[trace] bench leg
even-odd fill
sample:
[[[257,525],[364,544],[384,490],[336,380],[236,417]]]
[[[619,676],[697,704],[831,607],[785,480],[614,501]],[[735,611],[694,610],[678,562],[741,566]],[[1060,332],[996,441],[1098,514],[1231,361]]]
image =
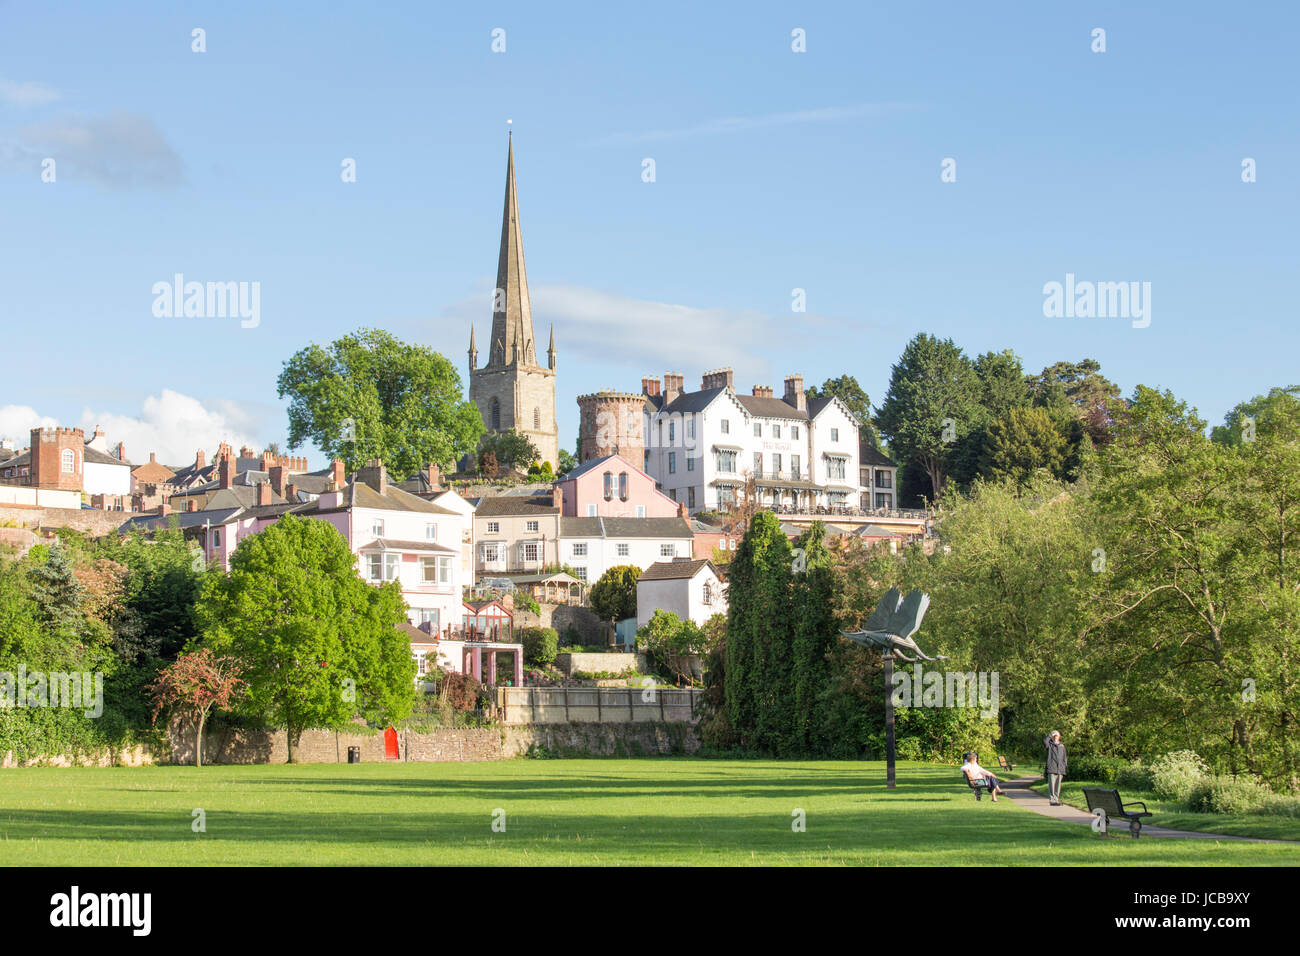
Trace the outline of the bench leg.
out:
[[[980,802],[982,798],[982,790],[979,788],[974,788],[974,795],[977,802]]]
[[[1130,824],[1130,828],[1131,836],[1135,839],[1140,838],[1141,824],[1141,820],[1133,820]]]

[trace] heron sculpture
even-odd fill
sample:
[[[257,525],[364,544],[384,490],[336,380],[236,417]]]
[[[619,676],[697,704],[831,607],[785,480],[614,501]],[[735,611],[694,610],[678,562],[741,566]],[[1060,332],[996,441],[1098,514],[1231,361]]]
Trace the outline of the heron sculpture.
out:
[[[943,660],[944,656],[932,657],[923,653],[912,637],[919,629],[929,605],[929,595],[914,589],[903,598],[897,588],[891,587],[881,599],[861,630],[852,632],[841,632],[844,637],[864,646],[880,650],[884,666],[886,735],[887,789],[896,789],[895,770],[895,725],[893,703],[893,661],[895,656],[907,662]]]

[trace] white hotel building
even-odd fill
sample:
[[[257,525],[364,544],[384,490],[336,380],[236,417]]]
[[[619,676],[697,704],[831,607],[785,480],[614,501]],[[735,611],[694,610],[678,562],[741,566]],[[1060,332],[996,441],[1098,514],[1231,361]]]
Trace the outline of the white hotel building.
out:
[[[749,475],[754,478],[762,505],[795,507],[801,510],[820,507],[854,507],[859,505],[859,430],[857,421],[841,400],[831,397],[807,399],[800,375],[787,377],[783,398],[775,398],[771,387],[755,386],[751,395],[737,395],[731,368],[705,373],[699,392],[685,392],[680,374],[665,374],[661,393],[657,378],[643,381],[646,396],[645,447],[646,469],[664,493],[693,512],[725,509],[741,493]]]

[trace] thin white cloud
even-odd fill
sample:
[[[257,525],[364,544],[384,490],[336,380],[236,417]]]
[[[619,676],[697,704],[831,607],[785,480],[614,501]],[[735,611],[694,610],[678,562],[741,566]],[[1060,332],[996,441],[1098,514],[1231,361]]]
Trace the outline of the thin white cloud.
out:
[[[210,458],[219,443],[224,440],[236,449],[245,444],[261,449],[254,439],[259,425],[246,410],[227,400],[216,400],[205,404],[198,399],[165,388],[160,394],[147,396],[137,416],[84,407],[78,422],[70,423],[41,415],[32,407],[12,405],[0,407],[0,436],[13,439],[17,448],[28,446],[31,428],[75,425],[82,428],[89,439],[97,426],[104,429],[110,448],[124,442],[126,457],[134,464],[146,463],[150,452],[156,453],[158,460],[171,466],[192,461],[198,449],[203,448]]]
[[[658,374],[665,370],[680,371],[692,379],[701,371],[717,367],[734,367],[737,387],[747,392],[753,383],[779,385],[774,377],[800,370],[794,365],[807,359],[807,342],[823,342],[828,335],[842,336],[851,329],[870,325],[811,313],[769,313],[751,309],[701,307],[621,296],[575,285],[540,285],[530,288],[538,357],[543,362],[551,325],[555,326],[560,362],[575,358],[608,367],[610,381],[593,382],[593,388],[640,388],[640,374]],[[432,335],[431,346],[461,362],[471,322],[476,329],[480,365],[486,362],[489,347],[491,295],[486,290],[443,309]]]
[[[33,81],[19,82],[0,78],[0,101],[21,108],[29,108],[43,105],[62,99],[59,91],[47,85]]]
[[[103,116],[67,115],[24,128],[13,143],[0,142],[0,158],[7,167],[16,168],[34,156],[54,158],[59,179],[85,179],[113,189],[150,188],[172,188],[184,182],[183,163],[151,118],[123,111],[116,111]]]
[[[593,141],[587,145],[601,145],[649,142],[692,136],[724,134],[769,127],[846,120],[915,109],[915,105],[896,103],[860,104],[842,107],[824,107],[751,116],[726,117],[711,119],[684,127],[637,132],[616,133]]]

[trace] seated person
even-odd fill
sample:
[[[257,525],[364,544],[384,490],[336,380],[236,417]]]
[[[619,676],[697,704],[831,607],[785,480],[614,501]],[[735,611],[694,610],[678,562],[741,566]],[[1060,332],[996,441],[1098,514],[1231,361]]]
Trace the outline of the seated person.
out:
[[[1003,792],[997,779],[993,774],[980,766],[977,762],[975,752],[970,752],[965,755],[965,761],[962,770],[973,785],[986,787],[990,791],[994,803]]]

